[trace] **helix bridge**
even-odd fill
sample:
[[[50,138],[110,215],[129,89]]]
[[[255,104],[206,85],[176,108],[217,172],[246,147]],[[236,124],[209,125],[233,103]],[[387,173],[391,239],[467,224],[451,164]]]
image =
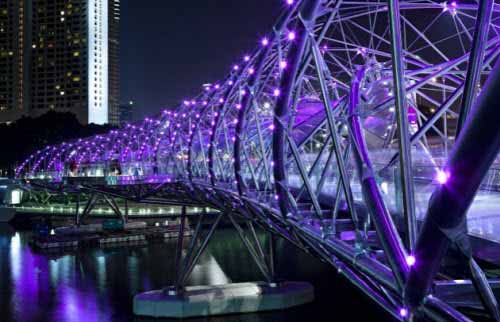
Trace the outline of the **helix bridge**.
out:
[[[255,236],[255,226],[286,240],[332,266],[397,320],[470,321],[477,314],[500,322],[497,297],[500,285],[494,272],[500,263],[500,184],[498,152],[500,148],[500,66],[497,60],[500,49],[500,2],[491,0],[472,1],[383,0],[289,0],[271,32],[259,39],[255,49],[228,69],[226,78],[202,86],[198,95],[143,121],[125,125],[106,134],[66,142],[37,151],[18,166],[15,174],[27,187],[89,196],[78,218],[86,216],[101,196],[116,207],[116,198],[143,203],[209,207],[218,210],[204,235],[201,226],[208,214],[199,214],[193,239],[202,242],[190,244],[184,268],[180,269],[176,286],[181,287],[222,219],[233,223],[267,282],[276,279],[272,248],[264,249]]]

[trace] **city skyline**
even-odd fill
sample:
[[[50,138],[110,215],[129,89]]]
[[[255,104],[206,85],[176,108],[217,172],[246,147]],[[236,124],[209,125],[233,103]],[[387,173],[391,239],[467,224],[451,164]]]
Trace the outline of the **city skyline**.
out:
[[[88,0],[69,4],[77,9],[85,3],[91,8],[102,1],[109,3],[105,11],[91,12],[86,29],[90,43],[101,38],[92,36],[98,31],[110,40],[104,45],[100,42],[88,47],[88,55],[79,52],[74,56],[74,46],[86,46],[81,43],[68,47],[63,30],[67,24],[74,24],[73,29],[81,28],[76,17],[67,15],[65,8],[66,1],[60,1],[41,17],[38,11],[31,8],[33,2],[26,0],[20,2],[7,0],[10,29],[4,28],[3,35],[10,44],[6,52],[9,57],[4,75],[15,82],[3,81],[7,87],[3,95],[11,102],[2,104],[2,121],[12,121],[23,115],[38,116],[52,109],[60,111],[73,110],[82,123],[119,124],[119,103],[135,100],[141,108],[134,111],[133,119],[140,119],[148,115],[153,115],[165,108],[172,108],[190,96],[195,95],[204,82],[215,82],[224,77],[224,68],[231,65],[253,48],[260,38],[269,33],[273,22],[285,4],[278,2],[258,0],[259,5],[244,3],[236,4],[230,0],[219,0],[216,6],[209,0],[199,1],[196,6],[152,0],[149,6],[143,6],[127,1],[121,9],[119,0]],[[56,29],[57,45],[47,43],[45,36],[37,21],[49,18]],[[68,74],[71,81],[68,89],[61,88],[60,80],[56,81],[48,69],[57,68],[59,74]],[[39,60],[44,60],[51,49],[56,52],[54,66],[41,65],[42,70],[38,70]],[[68,69],[66,56],[78,62],[77,72],[70,70],[59,73],[60,69]],[[94,30],[93,22],[98,22],[107,27]],[[96,55],[100,56],[97,62],[90,58]],[[81,77],[86,73],[85,66],[89,67],[87,77]],[[106,20],[108,12],[115,15]],[[96,85],[99,93],[91,92]],[[94,110],[90,113],[85,112],[89,108]],[[44,6],[43,2],[34,6]],[[101,83],[109,83],[104,88]],[[55,49],[48,48],[51,44]]]
[[[0,85],[0,122],[12,122],[23,116],[39,117],[49,111],[72,112],[82,124],[118,124],[119,84],[119,36],[120,4],[119,0],[38,1],[26,0],[20,1],[8,0],[0,7],[0,49],[1,53],[0,68],[3,72],[4,76]]]

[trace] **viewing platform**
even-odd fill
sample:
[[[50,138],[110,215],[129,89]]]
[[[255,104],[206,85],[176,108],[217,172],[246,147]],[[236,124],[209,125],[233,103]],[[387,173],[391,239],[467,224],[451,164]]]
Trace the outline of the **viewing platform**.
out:
[[[207,317],[221,315],[259,312],[286,309],[312,302],[314,298],[314,289],[311,284],[304,282],[285,282],[277,284],[270,284],[259,282],[247,282],[210,286],[190,286],[186,287],[183,294],[178,295],[167,290],[157,290],[139,294],[134,297],[134,314],[142,316],[149,316],[157,318],[176,318],[180,319],[196,317]]]

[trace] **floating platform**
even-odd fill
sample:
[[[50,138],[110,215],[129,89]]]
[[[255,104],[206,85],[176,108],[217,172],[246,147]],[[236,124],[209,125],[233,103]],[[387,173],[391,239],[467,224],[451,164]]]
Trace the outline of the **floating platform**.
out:
[[[214,286],[188,286],[182,295],[171,295],[168,290],[157,290],[139,294],[134,297],[133,306],[134,314],[158,318],[176,318],[205,317],[219,315],[247,313],[277,310],[282,310],[312,302],[314,298],[314,289],[311,284],[304,282],[286,282],[272,285],[260,282],[254,283],[237,283]]]
[[[161,241],[170,238],[177,238],[179,235],[178,225],[168,226],[162,226],[146,227],[142,225],[134,225],[141,227],[116,231],[107,231],[100,229],[96,229],[89,227],[84,227],[83,229],[67,228],[63,230],[65,233],[46,236],[34,236],[31,242],[32,246],[42,250],[54,250],[72,248],[77,248],[100,247],[117,245],[122,244],[131,244],[146,243],[156,241]],[[184,236],[192,236],[193,231],[189,228],[184,231]],[[70,231],[76,232],[69,235]]]

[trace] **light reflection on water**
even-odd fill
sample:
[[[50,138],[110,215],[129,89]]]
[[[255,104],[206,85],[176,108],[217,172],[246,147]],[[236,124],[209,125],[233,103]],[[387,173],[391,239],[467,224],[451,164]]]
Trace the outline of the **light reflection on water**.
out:
[[[135,293],[164,287],[173,283],[175,275],[174,267],[176,240],[171,240],[165,243],[146,246],[133,246],[111,249],[93,249],[56,255],[43,255],[32,251],[28,244],[30,233],[16,230],[7,225],[0,225],[0,321],[7,322],[53,321],[78,322],[159,321],[154,319],[134,317],[132,313],[132,298]],[[388,317],[342,279],[337,278],[334,270],[284,243],[277,243],[277,267],[280,277],[292,280],[307,280],[315,285],[317,300],[312,304],[285,311],[214,318],[210,321],[230,322],[235,321],[263,322],[278,321],[331,321],[332,312],[337,310],[336,317],[348,312],[352,319],[368,316],[380,316],[381,321],[388,321]],[[236,233],[228,229],[222,229],[216,233],[206,252],[195,267],[188,283],[197,285],[262,280],[257,268],[241,243]],[[352,301],[364,306],[363,313],[350,311]]]

